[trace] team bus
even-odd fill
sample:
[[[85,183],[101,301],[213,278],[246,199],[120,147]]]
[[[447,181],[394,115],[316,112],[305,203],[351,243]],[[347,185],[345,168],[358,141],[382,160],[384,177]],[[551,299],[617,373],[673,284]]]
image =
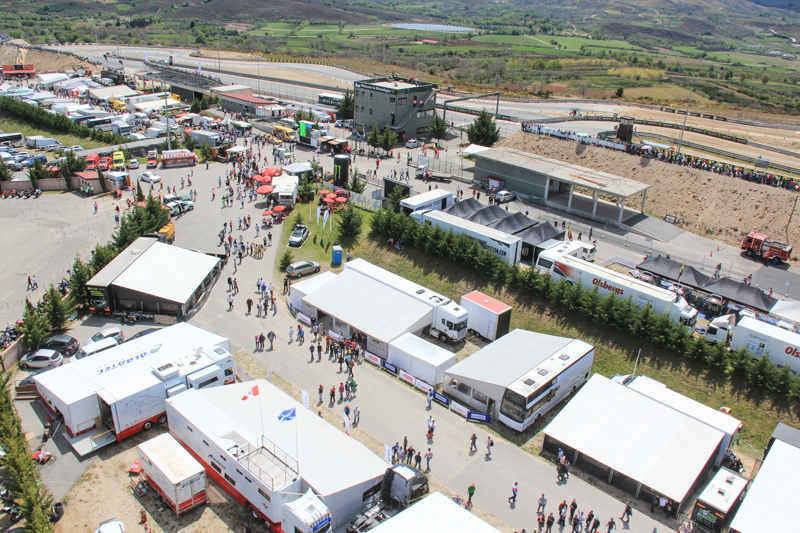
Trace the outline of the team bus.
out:
[[[340,94],[326,93],[320,93],[318,97],[318,104],[323,105],[333,106],[338,108],[343,100],[344,96]]]
[[[25,139],[24,135],[21,133],[0,133],[0,145],[7,145],[5,146],[15,147],[24,145]]]
[[[563,348],[560,352],[549,357],[506,387],[500,407],[498,419],[507,426],[518,431],[524,431],[563,399],[577,390],[588,378],[593,362],[595,348],[591,345],[576,339]]]
[[[109,117],[91,119],[86,121],[85,125],[90,128],[94,128],[99,129],[105,131],[110,131],[112,128],[111,124],[113,119],[109,116]]]

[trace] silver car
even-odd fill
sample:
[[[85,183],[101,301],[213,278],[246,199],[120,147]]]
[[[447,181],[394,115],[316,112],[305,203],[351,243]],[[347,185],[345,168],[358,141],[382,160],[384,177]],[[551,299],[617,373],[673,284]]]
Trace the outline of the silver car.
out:
[[[57,351],[49,349],[41,349],[26,354],[20,359],[19,366],[22,369],[37,368],[46,368],[52,366],[60,366],[63,361],[63,356]]]
[[[162,178],[153,172],[149,171],[145,171],[140,174],[138,180],[152,183],[156,183],[161,182]]]
[[[497,203],[502,203],[509,202],[513,201],[516,197],[515,193],[505,190],[504,190],[497,193],[495,198]]]
[[[286,270],[287,274],[292,277],[301,277],[306,274],[319,272],[320,268],[320,263],[313,261],[299,261],[289,265]]]

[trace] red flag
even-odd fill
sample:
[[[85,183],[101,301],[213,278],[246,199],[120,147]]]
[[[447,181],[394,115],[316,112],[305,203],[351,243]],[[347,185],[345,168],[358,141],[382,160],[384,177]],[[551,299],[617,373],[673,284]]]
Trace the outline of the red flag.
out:
[[[243,401],[248,399],[250,397],[258,396],[259,394],[258,386],[256,385],[244,396],[242,398]]]

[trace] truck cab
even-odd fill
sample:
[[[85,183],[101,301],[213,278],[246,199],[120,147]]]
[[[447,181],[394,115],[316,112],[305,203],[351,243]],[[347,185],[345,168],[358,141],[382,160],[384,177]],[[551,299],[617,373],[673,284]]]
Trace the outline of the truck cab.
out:
[[[716,344],[721,343],[727,345],[730,341],[736,323],[735,316],[736,315],[731,314],[714,318],[709,324],[706,332],[704,335],[704,339],[711,344]]]
[[[448,303],[434,308],[434,319],[430,330],[430,334],[437,337],[443,343],[453,342],[454,343],[466,339],[468,324],[468,311],[452,301]]]

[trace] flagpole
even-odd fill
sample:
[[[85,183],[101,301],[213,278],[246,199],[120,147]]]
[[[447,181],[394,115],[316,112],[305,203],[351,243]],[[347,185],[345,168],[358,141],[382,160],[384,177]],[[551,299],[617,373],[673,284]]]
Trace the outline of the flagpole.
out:
[[[264,430],[263,415],[263,409],[261,400],[259,397],[260,416],[262,435],[261,434],[262,440],[262,446],[263,444],[263,439],[265,434]]]

